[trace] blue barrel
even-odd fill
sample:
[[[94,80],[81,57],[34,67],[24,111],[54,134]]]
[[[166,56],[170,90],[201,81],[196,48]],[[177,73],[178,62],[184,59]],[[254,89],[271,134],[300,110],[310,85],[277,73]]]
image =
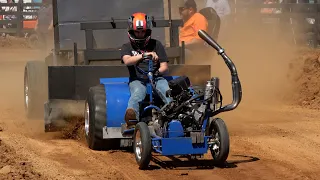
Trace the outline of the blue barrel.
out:
[[[107,127],[121,127],[121,123],[125,123],[124,116],[128,105],[128,101],[130,97],[130,91],[128,83],[130,78],[126,77],[121,77],[117,78],[101,78],[99,83],[105,85],[106,101],[106,121]],[[175,122],[173,122],[172,127],[174,131],[178,130],[179,132],[177,136],[179,136],[181,132],[179,126],[181,126],[181,123],[180,125]],[[179,76],[166,76],[165,78],[169,81],[178,77]]]
[[[130,96],[130,92],[128,84],[128,78],[103,78],[99,80],[102,85],[103,83],[105,87],[106,99],[106,121],[107,127],[121,127],[121,123],[125,123],[124,117]]]

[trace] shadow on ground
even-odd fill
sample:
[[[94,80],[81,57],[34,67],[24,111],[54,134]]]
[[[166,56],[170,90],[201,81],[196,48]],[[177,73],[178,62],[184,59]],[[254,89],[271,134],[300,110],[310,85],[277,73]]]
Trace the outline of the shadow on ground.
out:
[[[163,168],[166,169],[177,169],[181,168],[196,169],[206,169],[223,168],[236,168],[237,164],[246,163],[252,162],[260,160],[258,157],[249,156],[243,155],[233,155],[232,157],[244,158],[246,159],[238,160],[231,160],[227,161],[224,165],[220,166],[215,165],[212,160],[206,159],[205,160],[201,159],[192,159],[182,160],[178,158],[174,157],[169,157],[171,160],[166,161],[162,160],[156,156],[152,156],[152,162],[153,162],[157,165],[150,165],[149,169],[151,170]]]

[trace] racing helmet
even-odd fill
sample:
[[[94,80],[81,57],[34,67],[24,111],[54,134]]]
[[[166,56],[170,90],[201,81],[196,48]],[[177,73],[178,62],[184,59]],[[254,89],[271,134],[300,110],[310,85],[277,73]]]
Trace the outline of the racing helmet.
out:
[[[151,17],[145,14],[145,13],[138,12],[133,14],[129,17],[128,22],[129,27],[128,30],[128,34],[131,44],[138,48],[139,49],[144,49],[148,43],[151,37],[151,35],[152,29],[151,31],[152,26],[152,22]],[[143,30],[146,32],[144,36],[145,37],[136,37],[135,33],[133,32],[137,30]]]

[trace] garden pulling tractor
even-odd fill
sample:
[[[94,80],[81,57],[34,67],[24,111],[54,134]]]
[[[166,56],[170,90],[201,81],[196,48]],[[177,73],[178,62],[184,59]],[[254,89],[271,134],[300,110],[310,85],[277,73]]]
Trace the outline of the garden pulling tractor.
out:
[[[229,145],[228,134],[222,120],[220,119],[209,120],[209,118],[221,112],[231,110],[237,107],[241,99],[241,90],[236,71],[231,61],[217,44],[201,30],[200,35],[209,44],[215,48],[224,59],[232,73],[234,101],[231,105],[218,108],[221,98],[218,87],[220,82],[218,78],[211,79],[211,65],[186,65],[184,61],[184,43],[179,47],[179,28],[182,24],[181,19],[171,20],[171,0],[168,4],[169,20],[164,18],[164,8],[163,0],[137,0],[133,2],[140,6],[132,6],[131,0],[53,0],[54,48],[53,52],[43,60],[26,62],[24,76],[24,100],[26,115],[30,118],[44,117],[44,132],[60,131],[69,123],[64,117],[77,116],[84,117],[85,133],[89,148],[94,150],[124,147],[134,147],[138,163],[142,170],[149,164],[152,149],[163,155],[172,155],[183,154],[200,155],[205,153],[209,147],[217,147],[206,141],[211,139],[212,129],[217,131],[223,140],[218,146],[221,152],[218,156],[214,156],[217,162],[222,162],[227,158]],[[169,62],[170,74],[167,78],[172,89],[170,94],[174,100],[171,104],[163,106],[152,93],[152,87],[149,91],[149,101],[154,99],[152,107],[142,103],[141,112],[145,110],[142,119],[137,125],[135,129],[124,129],[124,115],[130,94],[128,87],[129,74],[126,66],[121,63],[119,46],[129,41],[126,35],[127,23],[126,18],[135,12],[143,12],[155,17],[153,32],[153,37],[165,44],[165,27],[169,27],[169,35],[170,45],[165,47]],[[203,95],[197,92],[198,89],[209,81],[212,86],[212,94]],[[210,109],[205,105],[193,108],[188,105],[197,105],[199,101],[210,104]],[[132,137],[141,137],[142,153],[139,159],[138,138]],[[152,127],[158,124],[161,128],[150,128],[150,133],[146,127],[146,122]],[[201,110],[196,119],[192,118],[194,112],[197,113]],[[214,35],[220,29],[214,28]],[[183,148],[174,148],[179,145]],[[208,100],[203,97],[210,97]],[[190,94],[193,90],[195,94]]]
[[[222,106],[222,97],[219,90],[219,78],[212,78],[208,80],[204,88],[198,92],[191,84],[188,76],[168,76],[164,77],[169,81],[170,90],[167,93],[167,97],[171,97],[174,101],[165,105],[161,102],[155,87],[153,72],[153,62],[151,57],[144,57],[144,61],[148,61],[149,65],[149,69],[145,72],[141,70],[148,78],[146,99],[140,103],[140,117],[135,127],[130,129],[125,129],[124,118],[124,114],[130,94],[129,91],[128,78],[104,78],[100,79],[100,85],[90,88],[85,107],[85,130],[87,142],[91,149],[95,149],[101,146],[110,144],[109,142],[115,138],[125,139],[131,144],[133,141],[133,150],[140,169],[144,169],[148,167],[153,151],[164,156],[186,155],[197,156],[205,154],[210,149],[215,164],[220,165],[226,161],[229,153],[229,137],[227,128],[223,120],[219,118],[209,119],[222,112],[235,109],[239,104],[241,100],[242,94],[241,86],[235,66],[222,49],[205,31],[199,30],[198,34],[204,41],[217,50],[222,57],[229,68],[232,76],[233,102],[227,106]],[[107,114],[112,111],[115,114],[120,114],[119,119],[114,118],[114,114]],[[102,134],[101,129],[107,127]],[[107,104],[113,104],[108,107]]]

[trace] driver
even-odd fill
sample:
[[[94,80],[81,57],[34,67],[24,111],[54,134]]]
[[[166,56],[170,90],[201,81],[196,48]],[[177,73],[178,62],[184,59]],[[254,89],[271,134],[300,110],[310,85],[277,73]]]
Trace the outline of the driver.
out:
[[[127,128],[134,127],[135,123],[129,122],[129,120],[139,120],[139,102],[144,100],[146,95],[146,84],[148,81],[148,77],[140,72],[137,66],[145,71],[148,71],[148,62],[141,61],[144,55],[151,55],[153,59],[154,63],[154,80],[157,91],[158,90],[160,98],[166,103],[170,103],[172,99],[166,96],[166,91],[169,90],[169,86],[167,80],[162,76],[168,72],[168,61],[166,53],[164,47],[160,41],[151,38],[152,29],[151,31],[152,23],[151,18],[144,13],[138,12],[130,16],[128,20],[129,27],[128,30],[128,34],[130,42],[122,45],[121,52],[121,58],[123,63],[128,66],[129,76],[129,86],[131,95],[128,102],[128,106],[125,115],[125,120],[127,124]]]

